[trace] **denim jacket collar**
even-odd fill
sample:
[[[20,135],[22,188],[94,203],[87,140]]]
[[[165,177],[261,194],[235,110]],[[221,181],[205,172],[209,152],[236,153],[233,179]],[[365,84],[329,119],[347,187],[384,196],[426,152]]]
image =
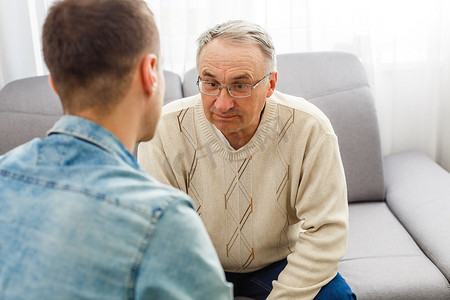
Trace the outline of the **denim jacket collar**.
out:
[[[139,169],[140,168],[135,158],[119,140],[119,139],[106,129],[98,124],[87,119],[71,115],[63,115],[47,133],[48,136],[54,134],[65,134],[81,139],[98,146],[113,155],[121,159],[134,168]]]

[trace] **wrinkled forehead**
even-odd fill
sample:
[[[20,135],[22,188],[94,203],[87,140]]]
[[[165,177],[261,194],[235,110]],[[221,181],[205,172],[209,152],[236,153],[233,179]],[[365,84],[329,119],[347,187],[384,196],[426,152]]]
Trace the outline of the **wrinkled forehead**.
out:
[[[198,67],[198,72],[201,77],[212,77],[225,82],[236,78],[254,80],[259,77],[263,76],[266,68],[266,62],[262,52],[258,45],[254,44],[246,45],[239,45],[227,42],[220,39],[215,39],[203,47],[199,56]]]

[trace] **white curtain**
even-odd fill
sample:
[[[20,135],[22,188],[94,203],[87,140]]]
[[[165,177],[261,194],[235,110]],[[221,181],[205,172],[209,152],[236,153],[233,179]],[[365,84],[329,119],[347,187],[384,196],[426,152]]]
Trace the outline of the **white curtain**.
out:
[[[181,74],[195,66],[196,39],[200,33],[218,23],[233,19],[244,19],[260,24],[272,35],[278,53],[333,50],[351,52],[359,57],[366,69],[375,98],[380,127],[384,155],[407,149],[415,149],[423,151],[449,171],[450,168],[450,1],[446,0],[228,0],[145,0],[156,15],[161,34],[164,68]],[[47,72],[43,65],[40,50],[40,30],[46,9],[53,0],[0,0],[0,87],[10,81],[21,77],[32,76]]]
[[[49,6],[54,0],[0,0],[0,88],[10,81],[21,78],[46,74],[48,71],[45,66],[41,52],[41,37],[42,27]]]

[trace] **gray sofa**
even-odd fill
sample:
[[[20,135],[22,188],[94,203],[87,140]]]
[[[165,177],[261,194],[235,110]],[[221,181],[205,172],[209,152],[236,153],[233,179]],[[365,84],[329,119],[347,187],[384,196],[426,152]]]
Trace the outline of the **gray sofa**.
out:
[[[347,180],[350,221],[349,241],[347,254],[339,263],[339,270],[360,299],[450,299],[450,175],[424,154],[417,151],[407,151],[383,157],[381,151],[379,132],[374,103],[363,67],[357,58],[351,54],[335,52],[284,54],[278,56],[278,91],[304,97],[322,109],[330,119],[338,137]],[[42,137],[62,113],[59,101],[49,87],[47,76],[18,80],[5,86],[0,93],[0,155],[12,148],[35,137]],[[195,69],[184,74],[183,82],[178,75],[165,71],[166,91],[165,102],[197,93],[195,82],[198,76]]]

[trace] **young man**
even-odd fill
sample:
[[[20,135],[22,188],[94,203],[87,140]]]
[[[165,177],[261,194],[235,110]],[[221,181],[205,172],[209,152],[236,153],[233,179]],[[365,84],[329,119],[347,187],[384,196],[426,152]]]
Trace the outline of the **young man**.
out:
[[[160,115],[164,86],[160,55],[159,36],[154,20],[144,1],[136,0],[67,0],[58,2],[52,7],[44,25],[43,40],[44,57],[51,74],[50,81],[61,100],[65,114],[52,128],[45,139],[36,139],[0,157],[0,299],[232,299],[232,285],[227,282],[209,237],[186,194],[161,184],[145,174],[131,154],[136,142],[150,140],[154,135]]]
[[[206,31],[198,40],[197,62],[199,95],[173,102],[164,107],[160,128],[154,140],[140,145],[138,156],[141,163],[148,172],[160,180],[186,192],[193,198],[214,244],[229,281],[234,283],[234,294],[260,299],[348,299],[356,297],[336,269],[346,250],[348,223],[346,184],[336,136],[329,121],[321,111],[303,99],[282,94],[275,90],[277,79],[275,51],[270,37],[260,26],[242,21],[231,21]]]

